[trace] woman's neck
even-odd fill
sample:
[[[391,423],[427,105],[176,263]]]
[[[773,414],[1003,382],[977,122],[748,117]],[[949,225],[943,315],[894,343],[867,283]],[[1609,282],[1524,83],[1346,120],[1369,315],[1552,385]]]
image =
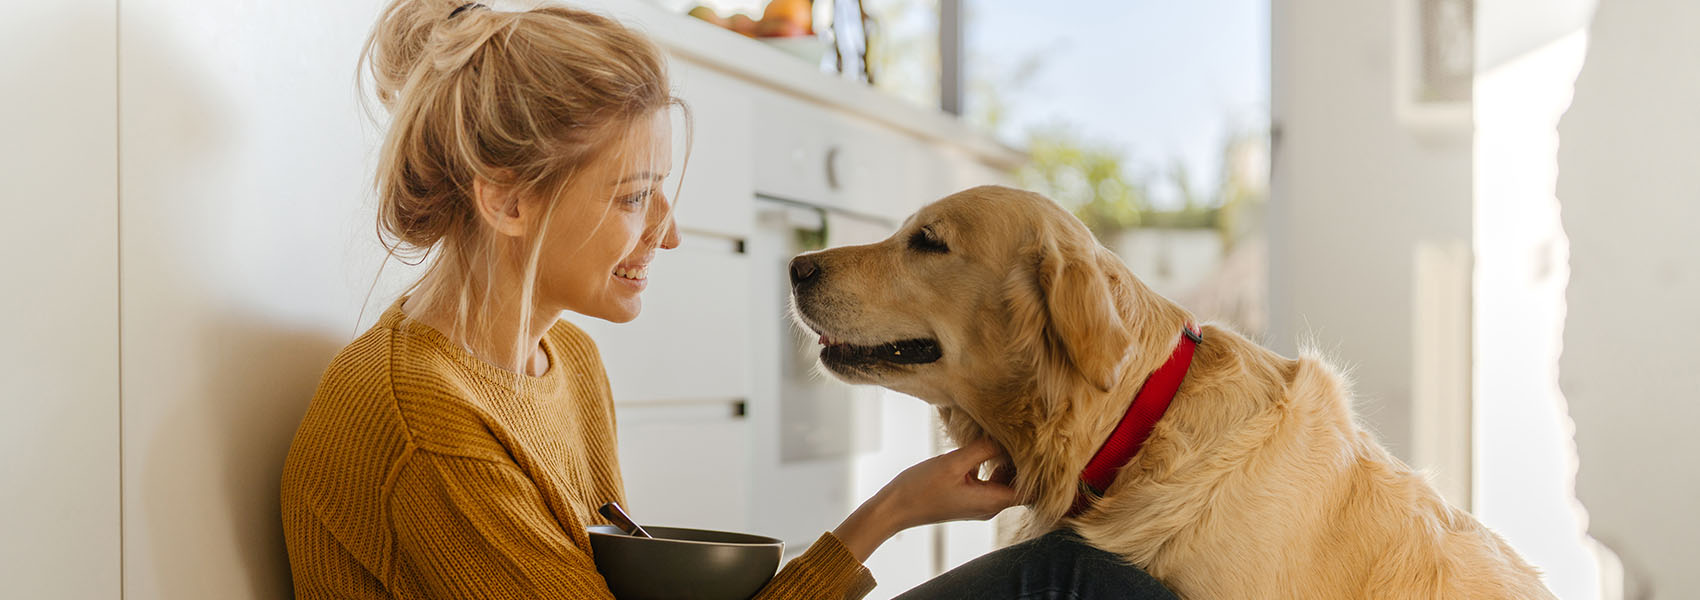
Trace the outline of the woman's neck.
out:
[[[464,327],[456,327],[461,281],[451,281],[445,286],[439,278],[428,277],[400,308],[404,314],[437,330],[477,358],[504,369],[533,376],[541,375],[549,369],[548,359],[541,347],[541,340],[553,324],[553,313],[534,306],[529,328],[523,327],[518,293],[504,293],[502,286],[491,286],[493,293],[486,299],[469,298],[465,310]],[[530,349],[516,355],[515,340],[525,340],[517,347]],[[470,290],[484,289],[484,285],[472,281]]]

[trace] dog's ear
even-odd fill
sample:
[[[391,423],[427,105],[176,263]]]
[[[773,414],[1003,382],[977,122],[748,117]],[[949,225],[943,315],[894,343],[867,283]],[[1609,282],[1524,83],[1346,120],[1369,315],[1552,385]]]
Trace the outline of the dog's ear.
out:
[[[1108,391],[1116,384],[1122,366],[1129,356],[1132,335],[1117,308],[1109,274],[1102,267],[1105,251],[1094,241],[1046,240],[1040,251],[1038,280],[1048,318],[1048,331],[1054,348],[1060,346],[1066,353],[1067,360],[1085,380],[1101,391]]]

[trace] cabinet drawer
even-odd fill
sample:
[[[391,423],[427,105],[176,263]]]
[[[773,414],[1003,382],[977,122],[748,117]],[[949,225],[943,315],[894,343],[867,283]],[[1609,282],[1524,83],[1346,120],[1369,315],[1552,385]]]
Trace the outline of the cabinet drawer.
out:
[[[618,409],[620,462],[629,511],[645,524],[738,531],[749,531],[751,476],[750,446],[752,437],[747,420],[733,413],[731,402],[694,402],[682,404],[626,405]]]
[[[769,91],[758,91],[752,95],[753,122],[754,186],[757,193],[792,200],[798,200],[876,216],[896,222],[935,196],[929,193],[927,169],[931,149],[918,139],[874,125],[858,117],[826,110],[819,106]]]

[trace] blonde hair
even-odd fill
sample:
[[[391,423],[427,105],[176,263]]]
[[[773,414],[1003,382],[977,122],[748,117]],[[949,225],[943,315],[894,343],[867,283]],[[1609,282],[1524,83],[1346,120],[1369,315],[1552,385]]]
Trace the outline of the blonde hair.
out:
[[[377,168],[378,234],[389,255],[418,266],[436,252],[437,258],[402,295],[414,292],[427,282],[458,282],[451,339],[464,340],[469,327],[486,325],[489,310],[480,312],[480,324],[468,323],[477,262],[496,269],[498,239],[485,228],[476,206],[474,182],[481,180],[512,192],[514,198],[546,199],[537,231],[545,230],[560,197],[580,168],[644,117],[675,105],[685,112],[689,141],[689,108],[671,94],[663,54],[650,40],[605,16],[552,4],[520,12],[505,12],[458,0],[394,0],[383,10],[360,56],[361,71],[369,71],[376,98],[391,116]],[[529,331],[541,236],[534,234],[525,263],[520,302],[522,329]],[[523,334],[513,343],[514,360],[527,356]],[[493,291],[486,276],[482,293],[487,305]]]

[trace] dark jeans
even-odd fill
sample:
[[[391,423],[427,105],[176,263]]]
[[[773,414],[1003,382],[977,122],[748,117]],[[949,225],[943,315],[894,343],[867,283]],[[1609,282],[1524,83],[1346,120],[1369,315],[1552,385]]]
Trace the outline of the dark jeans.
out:
[[[1070,530],[1060,529],[1035,539],[991,552],[941,575],[899,596],[897,600],[939,600],[943,599],[984,600],[1089,600],[1094,599],[1177,600],[1176,596],[1144,571],[1123,561],[1118,557],[1088,544]]]

